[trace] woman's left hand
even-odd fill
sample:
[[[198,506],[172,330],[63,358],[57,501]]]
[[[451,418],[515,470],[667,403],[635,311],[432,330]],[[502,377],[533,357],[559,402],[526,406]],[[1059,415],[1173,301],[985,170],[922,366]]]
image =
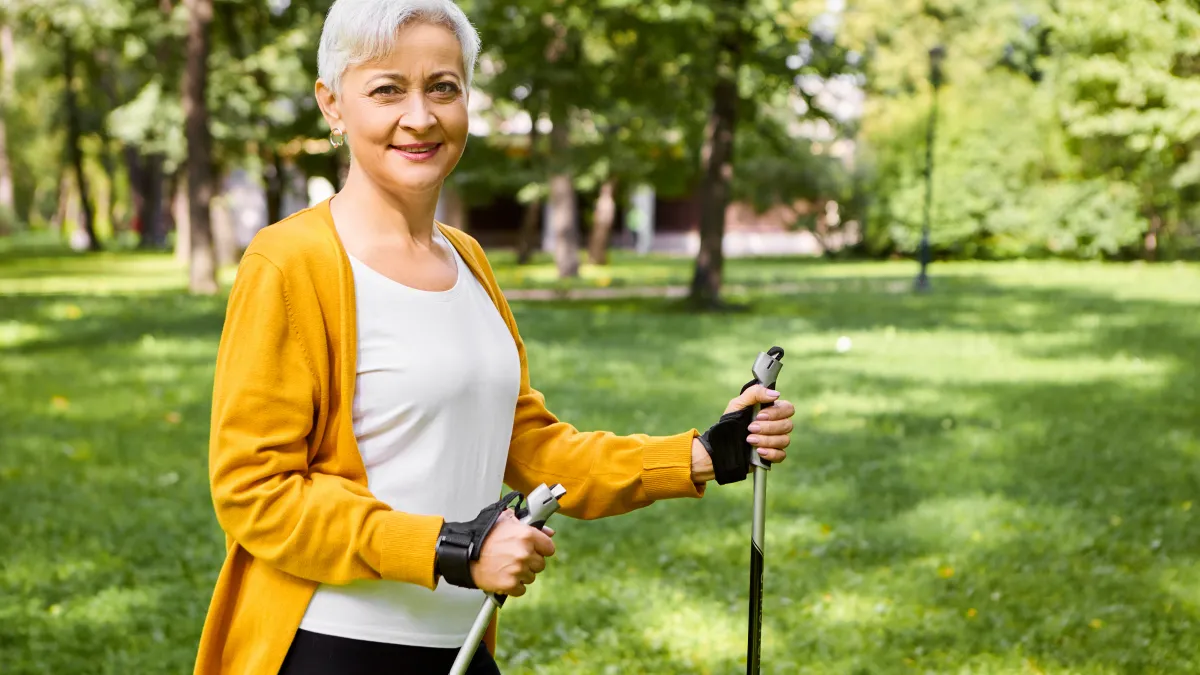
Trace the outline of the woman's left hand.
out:
[[[792,418],[796,411],[793,404],[780,398],[780,394],[760,385],[754,385],[737,397],[731,400],[725,411],[729,413],[759,404],[774,403],[769,407],[762,408],[756,419],[749,425],[747,443],[756,448],[760,456],[773,463],[783,462],[786,457],[785,449],[790,445],[790,434],[793,430]]]
[[[771,407],[763,408],[748,430],[747,442],[765,459],[773,463],[778,463],[785,460],[793,424],[791,419],[795,413],[795,405],[779,398],[779,392],[772,392],[761,385],[755,385],[730,401],[724,413],[731,413],[758,404],[772,403]],[[712,459],[698,438],[693,441],[692,452],[692,480],[698,484],[714,479]]]

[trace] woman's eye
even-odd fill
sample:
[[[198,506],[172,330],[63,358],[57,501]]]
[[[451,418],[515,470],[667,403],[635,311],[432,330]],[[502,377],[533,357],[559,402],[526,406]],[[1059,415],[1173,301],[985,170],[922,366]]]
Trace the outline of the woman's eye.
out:
[[[385,95],[394,95],[400,93],[399,88],[394,85],[383,85],[372,91],[372,96]]]
[[[458,87],[454,83],[448,82],[440,82],[434,85],[433,90],[436,93],[446,95],[456,94],[458,91]]]

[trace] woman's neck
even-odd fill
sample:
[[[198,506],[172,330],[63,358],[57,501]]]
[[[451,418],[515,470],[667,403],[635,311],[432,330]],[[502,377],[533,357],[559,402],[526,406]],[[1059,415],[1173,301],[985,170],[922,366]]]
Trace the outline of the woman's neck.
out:
[[[364,234],[373,237],[397,238],[424,247],[432,246],[434,222],[439,194],[439,190],[400,196],[386,192],[373,182],[356,166],[352,164],[345,184],[331,203],[331,208],[345,216],[339,225],[352,227]]]

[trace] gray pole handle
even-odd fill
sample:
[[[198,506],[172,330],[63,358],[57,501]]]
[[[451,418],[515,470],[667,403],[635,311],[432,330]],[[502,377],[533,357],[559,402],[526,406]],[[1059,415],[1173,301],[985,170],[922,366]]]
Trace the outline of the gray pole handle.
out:
[[[466,640],[458,653],[449,675],[464,675],[491,621],[493,612],[503,606],[507,596],[489,593],[485,593],[485,600],[474,622]],[[527,506],[519,521],[532,527],[542,528],[550,516],[559,510],[559,500],[567,491],[562,485],[556,484],[551,487],[543,484],[535,488],[526,499]]]
[[[752,368],[752,372],[757,382],[771,389],[776,388],[778,376],[782,368],[783,349],[779,347],[773,347],[767,352],[763,352],[759,354]],[[752,466],[770,471],[771,463],[762,457],[752,448],[750,454],[749,461]],[[752,412],[755,419],[762,407],[771,407],[773,403],[755,404]]]

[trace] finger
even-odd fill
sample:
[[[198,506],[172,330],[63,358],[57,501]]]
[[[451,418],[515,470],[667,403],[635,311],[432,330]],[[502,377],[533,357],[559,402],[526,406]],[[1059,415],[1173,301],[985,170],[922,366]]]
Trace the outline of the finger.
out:
[[[753,434],[747,437],[747,442],[751,445],[757,448],[768,448],[785,449],[790,443],[790,436],[786,435],[763,435]]]
[[[550,537],[539,531],[531,530],[533,535],[532,540],[535,551],[539,554],[546,557],[552,556],[556,549],[554,544]]]
[[[536,556],[530,560],[528,566],[531,572],[538,574],[545,570],[546,566],[545,558],[540,556]]]
[[[554,529],[544,526],[540,529],[549,537],[553,537],[555,533]]]
[[[524,568],[518,573],[517,578],[522,584],[528,585],[534,583],[536,577],[536,573],[528,568]]]
[[[785,451],[781,450],[765,448],[758,451],[760,456],[773,463],[778,463],[783,462],[786,458],[787,454]]]
[[[795,406],[791,402],[780,399],[775,401],[774,405],[762,408],[755,420],[780,420],[789,418],[794,416],[796,412]]]
[[[737,397],[731,400],[729,405],[726,410],[726,413],[750,407],[756,404],[761,404],[772,403],[778,399],[779,393],[768,389],[759,383],[748,388]]]
[[[757,421],[750,424],[747,430],[753,434],[757,434],[762,436],[787,435],[793,431],[793,421],[786,419],[776,421]]]
[[[512,586],[506,594],[507,595],[513,597],[519,597],[524,595],[526,591],[524,584],[519,583]]]

